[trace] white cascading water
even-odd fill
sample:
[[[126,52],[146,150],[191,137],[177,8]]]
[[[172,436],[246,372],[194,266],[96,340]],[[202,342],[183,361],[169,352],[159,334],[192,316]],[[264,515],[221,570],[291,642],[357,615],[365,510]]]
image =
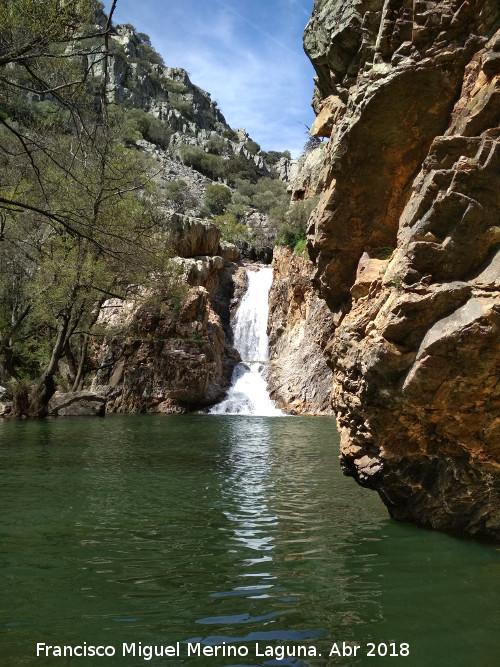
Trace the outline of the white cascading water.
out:
[[[236,314],[233,325],[234,345],[240,354],[242,361],[235,366],[232,377],[232,384],[225,399],[210,410],[210,414],[230,414],[264,416],[282,416],[286,414],[276,408],[267,391],[266,366],[269,359],[267,328],[269,291],[272,283],[273,268],[268,267],[253,271],[247,270],[248,287]]]

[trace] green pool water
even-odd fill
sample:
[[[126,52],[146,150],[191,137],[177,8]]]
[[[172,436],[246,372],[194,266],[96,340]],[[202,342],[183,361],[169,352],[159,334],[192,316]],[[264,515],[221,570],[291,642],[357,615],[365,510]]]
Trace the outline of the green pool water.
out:
[[[62,419],[51,421],[0,422],[0,560],[2,581],[0,603],[0,665],[190,665],[197,667],[280,665],[295,667],[378,665],[495,667],[499,665],[500,555],[498,548],[392,522],[377,496],[343,477],[338,466],[338,437],[333,419],[223,416],[127,416],[92,419]],[[42,649],[37,657],[37,645],[78,647],[107,646],[108,657],[59,657]],[[317,654],[281,657],[280,650],[300,650]],[[171,654],[148,658],[148,647],[165,652],[169,646]],[[268,647],[277,653],[259,656]],[[231,647],[238,655],[222,654]]]

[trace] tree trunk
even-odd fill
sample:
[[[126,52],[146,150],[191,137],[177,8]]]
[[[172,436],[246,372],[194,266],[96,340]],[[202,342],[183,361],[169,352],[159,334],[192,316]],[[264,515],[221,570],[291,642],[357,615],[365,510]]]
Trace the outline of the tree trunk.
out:
[[[28,414],[25,416],[34,417],[43,417],[47,415],[47,407],[49,402],[55,391],[55,386],[54,377],[58,369],[58,364],[64,353],[69,324],[69,314],[64,314],[61,318],[59,328],[49,364],[33,387],[30,393],[29,398]]]
[[[83,334],[83,338],[80,353],[80,357],[77,371],[76,375],[72,389],[73,392],[77,391],[81,391],[83,389],[85,365],[87,355],[88,347],[89,336],[87,334]]]

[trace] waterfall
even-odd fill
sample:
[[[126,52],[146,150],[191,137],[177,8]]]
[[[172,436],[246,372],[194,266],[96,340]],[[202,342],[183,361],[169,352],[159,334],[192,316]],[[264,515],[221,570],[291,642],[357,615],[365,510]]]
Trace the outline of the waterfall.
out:
[[[286,414],[276,408],[267,391],[267,364],[269,357],[267,329],[268,309],[268,296],[272,281],[272,268],[266,267],[255,271],[247,270],[248,288],[240,304],[233,323],[234,345],[240,354],[242,361],[235,366],[232,377],[232,384],[225,399],[210,410],[210,414],[231,414],[269,416],[277,416]]]

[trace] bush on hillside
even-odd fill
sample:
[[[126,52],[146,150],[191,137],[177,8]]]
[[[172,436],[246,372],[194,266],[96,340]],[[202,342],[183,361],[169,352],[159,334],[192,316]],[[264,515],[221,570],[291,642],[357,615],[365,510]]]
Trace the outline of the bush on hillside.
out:
[[[129,142],[144,139],[159,146],[164,149],[168,148],[172,132],[170,128],[162,121],[141,109],[136,108],[126,112],[123,121],[122,132],[124,140]]]
[[[237,133],[233,130],[231,129],[227,129],[223,131],[222,136],[227,139],[233,142],[238,142],[239,138]]]
[[[216,155],[223,155],[227,148],[227,143],[220,135],[214,134],[206,141],[205,146],[209,153]]]
[[[223,177],[226,169],[226,162],[219,156],[206,153],[202,147],[183,144],[179,149],[179,154],[183,163],[189,166],[212,179],[216,180]]]
[[[277,243],[283,245],[288,245],[294,247],[300,241],[305,241],[308,221],[311,214],[318,202],[319,198],[315,197],[304,201],[295,202],[287,213],[284,221],[280,222],[277,226]]]
[[[224,175],[230,184],[233,186],[238,179],[249,181],[255,183],[258,179],[260,175],[256,166],[253,162],[251,162],[241,155],[232,155],[224,164]]]
[[[237,220],[235,216],[229,213],[225,213],[224,215],[215,216],[213,219],[214,224],[221,230],[221,240],[232,243],[237,243],[249,240],[250,237],[248,228]]]
[[[168,205],[176,212],[185,213],[187,209],[195,208],[196,202],[189,189],[188,183],[183,180],[173,180],[166,183],[163,189],[164,195]]]
[[[252,140],[248,140],[244,145],[245,148],[250,154],[255,155],[260,152],[260,145],[256,142]]]
[[[217,184],[213,184],[208,187],[205,193],[205,197],[204,204],[210,213],[216,215],[221,215],[225,212],[227,205],[231,202],[232,194],[230,189],[223,185]]]

